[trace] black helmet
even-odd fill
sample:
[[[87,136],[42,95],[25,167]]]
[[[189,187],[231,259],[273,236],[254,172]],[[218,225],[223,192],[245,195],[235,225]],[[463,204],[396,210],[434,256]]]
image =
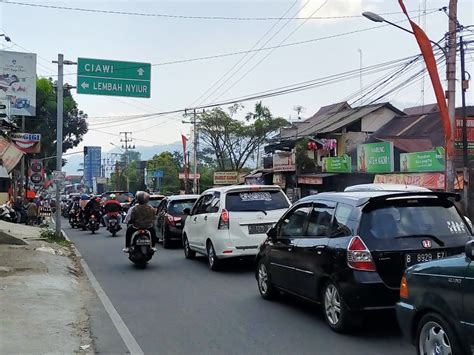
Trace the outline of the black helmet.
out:
[[[144,191],[138,191],[136,195],[136,198],[139,204],[141,205],[149,203],[150,195]]]

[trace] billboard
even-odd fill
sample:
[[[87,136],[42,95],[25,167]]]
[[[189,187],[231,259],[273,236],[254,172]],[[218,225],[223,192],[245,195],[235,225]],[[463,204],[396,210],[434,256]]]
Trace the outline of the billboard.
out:
[[[101,147],[93,146],[85,146],[84,149],[84,171],[83,169],[84,177],[84,184],[88,187],[93,188],[93,182],[94,178],[101,177]]]
[[[362,144],[357,146],[357,171],[364,173],[389,173],[394,171],[394,163],[393,142],[379,142],[377,143]]]
[[[352,162],[351,158],[347,155],[342,155],[344,156],[332,157],[327,157],[322,159],[323,164],[322,169],[323,172],[346,173],[350,173],[352,168]]]
[[[40,153],[40,148],[41,134],[27,133],[12,132],[10,135],[12,142],[15,146],[18,149],[25,153]]]
[[[295,153],[293,152],[289,152],[283,151],[281,152],[275,152],[273,155],[273,171],[276,172],[295,171],[296,169],[295,158]]]
[[[445,168],[445,149],[442,147],[437,147],[432,151],[417,152],[407,153],[400,153],[400,170],[403,172],[443,172]]]
[[[214,185],[231,185],[239,183],[239,175],[237,171],[228,171],[226,172],[214,172]]]
[[[10,115],[25,116],[36,116],[36,54],[28,53],[4,51],[0,51],[0,101],[9,101],[10,105]]]
[[[474,154],[474,117],[467,117],[466,120],[467,145],[468,155],[473,156]],[[462,135],[463,119],[458,117],[456,119],[455,135],[454,136],[455,143],[454,141],[455,146],[456,154],[463,154],[463,133]]]

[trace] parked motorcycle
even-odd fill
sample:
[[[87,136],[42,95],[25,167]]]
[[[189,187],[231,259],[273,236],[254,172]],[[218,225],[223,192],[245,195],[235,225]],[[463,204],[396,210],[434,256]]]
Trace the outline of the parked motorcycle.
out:
[[[100,227],[100,223],[97,215],[95,214],[91,214],[87,227],[92,233],[93,235]]]
[[[1,220],[12,223],[16,223],[17,221],[17,214],[15,210],[5,204],[4,204],[0,206],[0,220]]]
[[[121,227],[118,221],[118,213],[114,213],[116,214],[110,214],[109,219],[109,226],[108,224],[107,230],[111,233],[113,237],[115,237],[117,232],[121,229]]]
[[[139,229],[132,235],[131,244],[129,252],[129,259],[136,265],[140,267],[145,268],[149,260],[150,261],[154,254],[152,247],[152,243],[151,234],[148,230],[144,229]]]

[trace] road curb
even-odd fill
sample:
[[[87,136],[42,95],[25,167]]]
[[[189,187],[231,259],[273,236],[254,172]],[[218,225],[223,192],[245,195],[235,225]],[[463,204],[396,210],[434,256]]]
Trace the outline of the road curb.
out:
[[[61,229],[61,233],[66,240],[71,243],[71,248],[78,260],[91,286],[94,290],[101,302],[128,350],[131,355],[144,355],[143,351],[120,316],[105,292],[102,288],[79,251],[63,229]]]

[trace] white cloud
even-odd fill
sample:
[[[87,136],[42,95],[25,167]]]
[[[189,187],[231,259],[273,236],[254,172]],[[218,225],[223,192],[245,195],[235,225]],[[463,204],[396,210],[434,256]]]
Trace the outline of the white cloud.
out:
[[[304,8],[300,9],[299,16],[302,17],[309,17],[311,16],[316,17],[349,16],[359,16],[364,11],[373,10],[373,7],[369,6],[366,1],[362,0],[330,0],[317,12],[313,15],[314,11],[316,11],[324,2],[324,0],[310,0],[308,4],[303,7],[308,0],[301,0],[299,6]]]

